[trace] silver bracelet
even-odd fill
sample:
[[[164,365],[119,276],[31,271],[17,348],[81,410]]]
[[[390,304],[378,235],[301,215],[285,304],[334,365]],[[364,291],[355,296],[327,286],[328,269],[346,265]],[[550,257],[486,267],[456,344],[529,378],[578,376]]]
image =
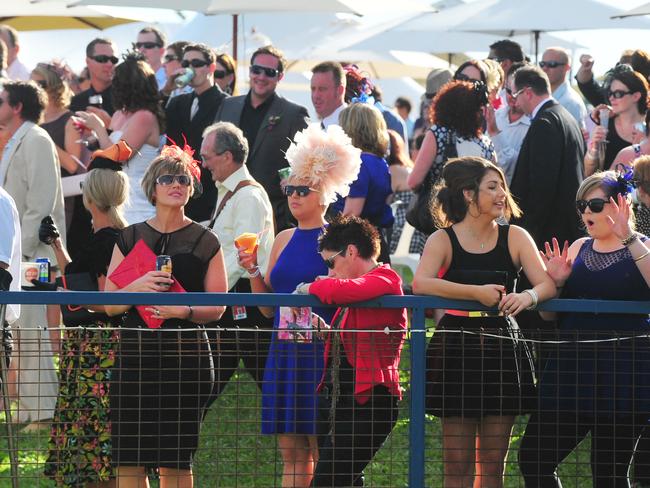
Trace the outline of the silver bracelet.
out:
[[[255,266],[248,269],[247,270],[248,274],[249,272],[249,278],[255,278],[261,275],[260,269],[259,266]],[[250,271],[251,269],[255,269],[255,272],[251,273]]]
[[[538,304],[538,302],[539,298],[537,292],[533,289],[527,289],[522,292],[527,294],[531,297],[532,301],[531,305],[526,310],[530,310],[535,308]]]

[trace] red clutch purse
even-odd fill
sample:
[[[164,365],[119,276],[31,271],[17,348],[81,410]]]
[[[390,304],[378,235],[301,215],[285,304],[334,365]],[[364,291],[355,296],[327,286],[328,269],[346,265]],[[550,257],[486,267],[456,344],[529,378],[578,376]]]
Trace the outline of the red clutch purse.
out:
[[[141,238],[113,272],[108,277],[114,284],[120,288],[125,287],[148,272],[156,269],[156,256],[153,252]],[[137,305],[136,309],[148,328],[160,328],[164,320],[156,317],[150,312],[144,310],[151,305]],[[168,291],[173,292],[187,292],[175,278],[173,283],[170,287]]]

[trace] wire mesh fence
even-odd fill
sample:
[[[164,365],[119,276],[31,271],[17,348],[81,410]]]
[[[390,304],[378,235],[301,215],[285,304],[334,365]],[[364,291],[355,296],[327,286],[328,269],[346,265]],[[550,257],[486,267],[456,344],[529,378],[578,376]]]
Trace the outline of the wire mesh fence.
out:
[[[0,487],[90,486],[96,480],[120,480],[119,486],[130,486],[131,477],[147,474],[153,486],[168,486],[191,465],[195,487],[238,487],[307,486],[317,462],[315,486],[441,487],[454,476],[479,477],[487,488],[503,474],[505,487],[536,486],[557,472],[563,487],[618,486],[627,477],[633,452],[630,475],[641,487],[650,468],[650,445],[644,429],[650,417],[646,402],[650,402],[650,340],[644,331],[559,331],[554,329],[514,331],[499,318],[497,327],[491,317],[457,323],[424,321],[424,301],[417,297],[386,297],[372,306],[412,306],[410,332],[379,328],[371,334],[351,330],[337,353],[326,347],[329,331],[306,339],[301,332],[279,339],[279,331],[211,328],[136,330],[105,326],[60,329],[60,353],[52,343],[52,331],[39,326],[14,331],[12,366],[5,370],[0,418]],[[398,376],[403,399],[385,383],[363,379],[374,373],[365,360],[371,357],[387,363],[396,357],[385,345],[403,341]],[[307,306],[312,298],[284,296],[284,303]],[[626,312],[640,314],[648,304],[629,303]],[[582,308],[603,310],[608,304],[582,304]],[[555,302],[555,308],[581,308],[575,304]],[[483,444],[473,442],[478,431]]]

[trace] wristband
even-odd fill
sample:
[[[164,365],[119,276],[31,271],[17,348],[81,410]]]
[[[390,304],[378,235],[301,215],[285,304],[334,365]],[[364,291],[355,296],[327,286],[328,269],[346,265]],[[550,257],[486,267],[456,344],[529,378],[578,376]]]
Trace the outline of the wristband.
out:
[[[643,259],[649,255],[650,254],[650,250],[645,250],[647,251],[638,257],[633,259],[635,263]]]
[[[629,236],[621,240],[621,244],[625,247],[629,247],[638,237],[638,235],[634,232],[632,232]]]
[[[531,305],[526,309],[528,310],[533,309],[537,306],[538,302],[538,296],[537,292],[533,289],[527,289],[522,292],[527,294],[531,297],[532,301]]]
[[[186,320],[191,322],[193,317],[193,309],[191,305],[188,305],[189,310],[188,314],[186,318]]]
[[[252,267],[247,269],[247,271],[249,274],[249,278],[255,278],[261,275],[260,269],[259,266],[254,266]],[[254,269],[255,271],[251,273],[251,269],[252,271]]]

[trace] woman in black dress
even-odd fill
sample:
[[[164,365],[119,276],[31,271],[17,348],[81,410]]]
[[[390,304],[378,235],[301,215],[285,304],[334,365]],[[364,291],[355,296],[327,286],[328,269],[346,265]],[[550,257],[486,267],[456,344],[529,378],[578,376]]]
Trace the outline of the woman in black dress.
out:
[[[530,235],[523,228],[497,224],[498,220],[520,213],[509,193],[503,171],[490,162],[478,156],[449,160],[442,172],[443,183],[439,185],[434,212],[441,228],[429,237],[413,281],[413,292],[453,299],[475,300],[488,307],[499,307],[492,312],[446,310],[428,347],[427,360],[427,411],[442,418],[445,486],[502,486],[504,465],[515,416],[525,410],[524,399],[532,396],[533,379],[529,358],[521,343],[515,340],[518,330],[512,317],[554,295],[555,289]],[[513,283],[522,267],[534,288],[518,293],[513,292]]]
[[[121,321],[116,317],[110,318],[103,312],[103,306],[94,306],[95,317],[77,328],[69,328],[64,333],[59,368],[60,379],[58,396],[52,424],[45,474],[55,480],[58,486],[75,487],[93,483],[95,487],[111,478],[111,457],[109,406],[109,390],[117,340],[116,328]],[[42,224],[38,237],[53,247],[59,266],[67,277],[88,274],[97,279],[98,289],[103,289],[108,266],[120,231],[127,224],[121,213],[121,207],[128,197],[128,179],[122,172],[109,169],[93,169],[86,177],[83,188],[83,203],[92,216],[94,232],[91,239],[74,260],[71,260],[53,224]]]
[[[194,306],[149,306],[146,311],[163,320],[161,328],[150,329],[133,306],[106,306],[110,315],[126,313],[124,328],[121,332],[110,401],[111,407],[113,458],[118,483],[121,488],[148,486],[146,470],[160,468],[160,487],[193,487],[192,460],[198,446],[200,426],[204,408],[211,392],[213,380],[212,360],[206,334],[202,324],[218,320],[224,312],[225,306]],[[171,255],[174,275],[163,271],[150,271],[119,290],[133,292],[166,292],[175,279],[188,292],[226,292],[228,288],[223,257],[217,237],[206,228],[185,217],[184,209],[200,176],[198,163],[176,146],[162,148],[161,156],[153,160],[141,181],[144,193],[155,208],[155,216],[147,221],[130,226],[123,230],[114,250],[106,283],[106,291],[119,291],[109,277],[140,239],[157,255]]]

